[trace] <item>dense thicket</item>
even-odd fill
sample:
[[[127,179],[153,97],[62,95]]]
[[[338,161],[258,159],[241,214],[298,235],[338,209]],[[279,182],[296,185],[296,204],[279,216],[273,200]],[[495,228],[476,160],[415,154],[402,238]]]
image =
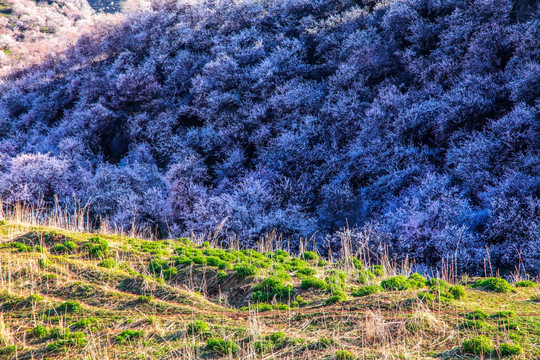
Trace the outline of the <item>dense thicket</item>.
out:
[[[392,1],[346,0],[206,1],[192,4],[165,0],[154,3],[151,11],[134,15],[111,33],[85,36],[67,54],[11,79],[0,91],[0,196],[7,201],[36,201],[41,196],[51,203],[56,193],[63,204],[71,204],[74,195],[90,204],[94,218],[105,217],[124,227],[135,221],[165,233],[201,232],[216,228],[225,219],[223,234],[237,234],[246,244],[273,228],[294,239],[316,233],[322,248],[335,241],[335,232],[345,225],[369,228],[375,250],[386,246],[398,257],[410,256],[431,266],[451,254],[470,272],[483,267],[488,254],[492,267],[511,268],[522,259],[528,271],[540,271],[540,14],[536,0],[414,0]],[[352,232],[353,240],[364,239],[361,230]]]

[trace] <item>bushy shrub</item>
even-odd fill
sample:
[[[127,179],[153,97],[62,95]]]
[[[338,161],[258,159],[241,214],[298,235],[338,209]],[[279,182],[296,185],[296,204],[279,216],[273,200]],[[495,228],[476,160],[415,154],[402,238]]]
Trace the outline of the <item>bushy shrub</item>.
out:
[[[108,254],[109,246],[108,241],[100,237],[91,237],[85,245],[88,251],[89,256],[92,258],[102,259],[103,258]]]
[[[23,243],[17,242],[13,242],[9,244],[11,245],[10,246],[15,249],[19,252],[31,252],[34,250],[32,246],[27,245]]]
[[[320,337],[319,340],[313,343],[308,346],[308,349],[313,350],[323,350],[336,345],[336,341],[333,339],[324,337]]]
[[[386,275],[386,271],[384,267],[381,265],[373,265],[368,269],[377,277],[382,277]]]
[[[286,335],[285,333],[281,332],[275,332],[265,337],[274,343],[277,344],[281,344],[286,341],[287,336]]]
[[[15,345],[9,345],[1,347],[0,348],[0,355],[10,355],[14,354],[18,351],[19,351],[23,349],[21,346]]]
[[[149,272],[155,274],[161,274],[166,270],[169,268],[168,261],[163,259],[155,258],[150,261],[148,267]]]
[[[217,274],[216,275],[219,281],[221,281],[228,277],[228,273],[226,271],[222,270],[218,270]]]
[[[303,289],[308,289],[310,288],[321,289],[323,290],[327,288],[327,283],[323,280],[319,278],[313,276],[309,276],[303,279],[302,278],[301,287]]]
[[[356,257],[351,257],[352,263],[355,268],[359,270],[364,270],[365,268],[365,267],[361,260]]]
[[[204,321],[200,320],[197,320],[187,325],[187,333],[191,335],[201,335],[206,334],[210,332],[210,328],[208,324]]]
[[[290,256],[289,252],[282,250],[276,249],[278,250],[275,250],[273,255],[272,257],[279,262],[283,262],[287,260]]]
[[[214,337],[207,339],[206,343],[208,348],[219,353],[223,355],[236,355],[239,349],[239,346],[231,340]]]
[[[412,273],[408,278],[409,283],[412,288],[418,288],[426,286],[427,281],[426,278],[417,273]]]
[[[339,302],[348,300],[347,299],[347,297],[344,291],[340,290],[335,290],[329,298],[325,300],[325,304],[330,305],[328,304],[333,304]]]
[[[247,277],[256,275],[259,271],[257,267],[255,265],[243,262],[244,263],[236,264],[234,268],[234,269],[239,276],[245,278]]]
[[[359,273],[359,282],[362,284],[366,284],[371,281],[375,278],[375,275],[369,270],[360,270]]]
[[[488,277],[490,278],[478,279],[473,285],[473,287],[495,292],[500,292],[505,293],[513,291],[512,287],[505,279],[493,277]]]
[[[191,264],[193,263],[192,259],[184,255],[179,255],[181,256],[176,256],[172,258],[172,261],[174,261],[175,265],[182,265]]]
[[[242,311],[255,310],[261,312],[263,312],[275,310],[290,310],[290,309],[298,307],[298,303],[296,300],[290,302],[290,305],[278,302],[279,303],[272,304],[260,302],[251,305],[251,307],[242,307],[241,309]]]
[[[462,343],[462,348],[465,353],[469,353],[479,355],[483,355],[487,356],[494,350],[493,341],[486,336],[482,335],[467,340]]]
[[[271,276],[266,278],[260,283],[253,286],[253,290],[252,299],[255,302],[266,302],[271,301],[275,298],[277,300],[287,300],[293,296],[293,287],[289,284],[285,284],[283,280],[280,279],[275,276]]]
[[[124,330],[118,335],[115,337],[116,342],[121,343],[127,342],[141,337],[143,335],[143,331],[139,330],[132,330],[126,329],[128,330]]]
[[[169,280],[175,277],[179,272],[178,268],[174,267],[170,267],[163,271],[163,277],[165,280]]]
[[[436,297],[433,293],[422,291],[417,294],[417,297],[421,300],[426,303],[433,303],[436,301]]]
[[[447,282],[443,280],[435,278],[431,278],[424,284],[428,286],[428,292],[419,292],[418,297],[426,302],[432,303],[436,301],[445,302],[449,302],[453,300],[457,300],[461,299],[466,296],[466,292],[463,286],[459,285],[454,285],[452,286]]]
[[[207,263],[207,257],[203,255],[199,255],[197,256],[196,256],[191,259],[193,263],[201,265],[203,265]]]
[[[286,272],[282,270],[277,270],[273,272],[274,276],[284,281],[289,281],[291,280],[291,276]]]
[[[510,310],[506,310],[502,311],[498,311],[494,314],[491,316],[494,318],[500,319],[504,319],[517,316],[516,315],[515,312]]]
[[[271,311],[274,309],[273,305],[268,303],[258,302],[252,306],[252,309],[261,312]],[[243,311],[247,311],[251,308],[247,307],[243,307],[242,309]]]
[[[297,258],[290,258],[285,262],[284,266],[285,270],[289,271],[293,271],[298,269],[301,268],[305,268],[310,266],[310,265],[307,261]]]
[[[522,280],[524,281],[519,281],[515,283],[515,287],[533,287],[538,285],[536,283],[529,280]]]
[[[214,256],[226,262],[233,263],[237,261],[237,257],[233,254],[222,249],[210,248],[208,248],[203,250],[203,254],[207,256]]]
[[[257,353],[262,354],[267,353],[273,350],[275,346],[273,342],[269,340],[258,340],[253,343],[254,348]]]
[[[516,344],[502,343],[499,346],[499,351],[502,357],[503,356],[516,356],[522,353],[523,352],[522,347]]]
[[[27,302],[33,303],[37,303],[40,302],[44,300],[43,296],[42,296],[38,294],[31,294],[29,297],[28,295]]]
[[[71,332],[69,328],[53,328],[50,334],[50,338],[59,339],[46,345],[47,349],[52,352],[66,352],[68,347],[83,347],[88,342],[84,333],[78,331],[76,332]]]
[[[48,259],[44,258],[39,258],[38,261],[38,265],[40,269],[45,270],[49,265],[50,267],[51,263]]]
[[[65,249],[66,249],[71,252],[75,251],[78,247],[76,243],[74,241],[68,240],[66,241],[65,241],[63,245],[64,245]]]
[[[191,259],[197,256],[202,256],[203,254],[202,250],[188,246],[180,246],[175,249],[176,254],[180,256],[184,256],[190,259]]]
[[[66,253],[68,251],[65,245],[61,243],[57,243],[59,244],[55,244],[51,249],[51,252],[56,253]]]
[[[168,255],[168,251],[166,249],[166,245],[158,241],[143,241],[139,247],[142,252],[146,252],[157,256],[161,256]]]
[[[384,290],[389,291],[400,291],[409,289],[413,288],[413,284],[404,276],[403,275],[399,275],[397,276],[391,277],[381,281],[381,285]]]
[[[74,324],[74,328],[78,329],[80,328],[84,329],[89,327],[93,324],[94,324],[98,321],[96,318],[92,318],[84,318],[79,320]]]
[[[301,256],[302,259],[311,261],[315,261],[319,260],[319,256],[316,252],[312,251],[305,251]]]
[[[345,285],[345,281],[347,276],[343,271],[336,270],[332,270],[328,272],[327,271],[327,276],[325,277],[325,281],[327,284],[329,291],[343,290]]]
[[[466,292],[464,287],[461,285],[454,285],[449,287],[449,294],[451,294],[452,295],[454,299],[459,300],[465,297],[466,296]]]
[[[463,320],[459,326],[459,328],[464,329],[473,330],[477,330],[486,329],[490,327],[489,323],[486,322],[481,320]]]
[[[81,310],[82,306],[79,302],[70,300],[63,303],[59,306],[57,310],[60,312],[71,313],[75,313]]]
[[[50,334],[50,329],[47,327],[40,325],[41,326],[37,326],[32,329],[32,333],[35,337],[40,338],[45,338],[49,336]]]
[[[222,270],[227,268],[230,267],[229,263],[216,256],[207,256],[206,259],[206,264],[209,266],[213,266],[217,267]]]
[[[317,266],[319,267],[323,267],[328,265],[329,263],[329,262],[323,259],[319,259],[318,263],[317,261]]]
[[[297,271],[297,273],[308,276],[312,276],[317,274],[317,270],[315,268],[309,267],[305,267],[303,268],[299,268]]]

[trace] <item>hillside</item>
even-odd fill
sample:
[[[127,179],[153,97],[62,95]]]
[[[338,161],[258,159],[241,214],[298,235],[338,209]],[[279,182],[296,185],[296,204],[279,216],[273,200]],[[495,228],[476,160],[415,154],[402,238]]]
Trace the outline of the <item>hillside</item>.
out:
[[[11,73],[40,63],[46,59],[48,55],[56,56],[67,48],[73,45],[82,34],[88,31],[92,31],[96,25],[105,26],[105,19],[99,21],[86,0],[53,0],[47,1],[25,0],[1,0],[0,5],[0,80]]]
[[[300,238],[314,238],[321,253],[340,253],[339,232],[348,226],[358,247],[368,246],[374,252],[386,249],[403,260],[408,257],[428,267],[441,265],[441,260],[453,258],[463,273],[482,274],[486,260],[506,275],[517,267],[534,274],[540,273],[540,30],[538,2],[525,0],[283,1],[163,1],[154,1],[145,11],[131,14],[114,26],[96,27],[80,37],[74,46],[26,71],[11,73],[0,89],[0,197],[6,205],[24,203],[71,208],[85,204],[97,229],[104,218],[118,228],[145,227],[161,238],[221,230],[223,244],[240,237],[243,246],[254,246],[260,236],[277,230],[298,250]]]
[[[282,250],[262,252],[216,248],[200,239],[174,239],[151,241],[114,235],[96,235],[3,222],[0,222],[0,359],[341,359],[463,359],[511,357],[518,359],[532,359],[540,356],[540,294],[538,285],[522,280],[511,286],[502,279],[446,276],[462,285],[451,285],[441,279],[426,279],[384,259],[383,266],[374,266],[353,257],[327,263],[314,252],[304,251],[299,259]]]

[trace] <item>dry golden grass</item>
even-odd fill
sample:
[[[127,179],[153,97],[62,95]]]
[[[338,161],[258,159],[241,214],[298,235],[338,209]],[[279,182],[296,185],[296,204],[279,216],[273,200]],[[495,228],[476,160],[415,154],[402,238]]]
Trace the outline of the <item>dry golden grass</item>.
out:
[[[493,350],[483,358],[502,358],[503,343],[518,345],[522,351],[515,358],[532,359],[540,356],[540,316],[537,287],[517,288],[509,293],[496,293],[465,286],[466,297],[448,302],[440,296],[431,301],[420,301],[417,292],[429,290],[425,287],[400,291],[389,291],[356,298],[351,293],[361,287],[356,267],[350,260],[325,263],[311,260],[306,263],[316,271],[316,277],[323,279],[337,269],[346,274],[343,290],[348,300],[327,303],[331,293],[323,289],[304,289],[300,286],[302,279],[295,276],[298,267],[287,267],[267,253],[257,275],[243,278],[236,274],[233,262],[225,264],[221,272],[214,266],[193,263],[175,266],[178,272],[168,276],[163,272],[151,272],[150,261],[157,258],[172,262],[178,247],[186,246],[197,251],[211,251],[204,241],[215,242],[212,237],[148,242],[143,239],[109,232],[100,235],[109,245],[105,258],[111,259],[112,268],[99,266],[101,259],[92,258],[87,248],[95,235],[85,233],[84,216],[73,222],[69,217],[45,225],[22,211],[2,215],[8,220],[0,223],[0,359],[7,359],[357,359],[420,359],[479,358],[474,354],[468,354],[462,346],[464,340],[484,335],[493,342]],[[289,273],[295,296],[302,296],[305,300],[297,305],[292,295],[279,310],[265,311],[251,301],[252,287],[269,276],[281,273]],[[368,285],[373,285],[390,276],[411,274],[411,264],[394,264],[387,256],[379,259],[386,271],[386,276],[372,279]],[[260,249],[271,251],[280,240],[275,234],[261,240]],[[53,246],[72,241],[78,246],[73,251],[55,252]],[[370,262],[365,253],[352,253],[348,239],[343,239],[348,256],[356,256],[365,263]],[[188,330],[194,321],[203,321],[208,327],[200,332]],[[209,337],[231,342],[223,347],[209,345]],[[470,319],[473,310],[481,310],[487,313],[487,319]],[[32,247],[32,251],[24,251],[12,246],[16,242]],[[512,311],[507,318],[495,313],[503,311]],[[267,301],[269,307],[280,302],[273,298]],[[474,279],[464,279],[466,286]],[[47,335],[38,335],[41,328]],[[37,251],[36,245],[47,250]],[[226,253],[235,254],[237,248]],[[250,258],[256,263],[257,255]],[[235,350],[227,354],[228,347]]]

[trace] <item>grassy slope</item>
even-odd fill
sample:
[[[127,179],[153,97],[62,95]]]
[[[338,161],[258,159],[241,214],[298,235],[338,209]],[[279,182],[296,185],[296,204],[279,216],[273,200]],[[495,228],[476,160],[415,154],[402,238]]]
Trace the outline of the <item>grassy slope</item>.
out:
[[[281,258],[229,251],[238,259],[257,264],[258,274],[241,278],[234,269],[234,261],[224,262],[221,273],[216,266],[192,264],[175,264],[173,259],[179,247],[196,248],[209,254],[213,249],[196,246],[182,239],[162,241],[157,245],[140,240],[114,236],[102,236],[108,243],[107,257],[116,259],[119,267],[115,269],[98,266],[100,260],[90,257],[86,244],[93,235],[0,223],[0,358],[4,359],[193,359],[206,358],[353,359],[399,358],[406,359],[446,358],[479,358],[463,351],[461,341],[484,334],[493,341],[495,349],[490,356],[497,359],[504,343],[519,345],[523,351],[515,358],[530,359],[540,357],[540,303],[534,301],[538,295],[538,287],[517,288],[507,293],[496,293],[466,286],[466,295],[462,300],[422,302],[417,295],[421,288],[386,292],[360,297],[351,296],[352,291],[362,286],[358,281],[358,271],[347,264],[326,264],[317,260],[297,261],[282,254]],[[281,301],[296,306],[290,300],[300,295],[298,307],[267,311],[241,308],[249,304],[253,287],[269,275],[279,275],[294,287],[294,293]],[[344,289],[348,299],[328,305],[326,301],[331,295],[328,290],[301,289],[301,278],[294,276],[297,270],[306,267],[315,269],[317,277],[324,279],[334,269],[339,268],[347,273]],[[233,341],[239,347],[235,355],[224,355],[206,345],[208,337],[217,337]],[[176,265],[177,273],[150,272],[148,262],[157,257],[169,260],[164,267]],[[210,326],[197,334],[188,334],[189,323],[202,319]],[[72,240],[78,246],[74,251],[54,252],[52,247]],[[466,319],[473,310],[483,310],[489,317],[480,321]],[[12,247],[14,241],[35,247],[28,252]],[[513,311],[509,319],[493,316],[497,311]],[[272,341],[268,337],[277,332],[284,332],[284,339]],[[72,310],[61,305],[68,300],[76,302]],[[45,252],[35,251],[36,244],[46,248]],[[370,280],[377,285],[384,277]],[[181,261],[190,262],[186,255]],[[289,281],[284,273],[292,275]]]

